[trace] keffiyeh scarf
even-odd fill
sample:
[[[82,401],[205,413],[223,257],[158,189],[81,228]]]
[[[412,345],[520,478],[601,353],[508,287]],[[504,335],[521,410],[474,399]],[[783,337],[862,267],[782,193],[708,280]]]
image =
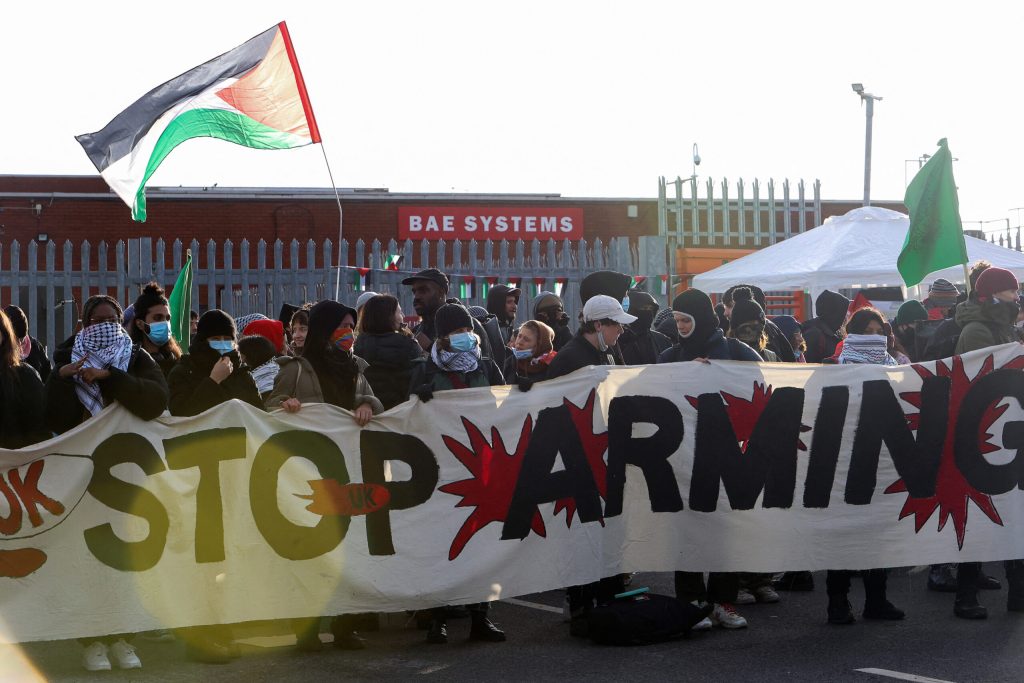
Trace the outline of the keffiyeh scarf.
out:
[[[72,351],[71,359],[74,364],[85,358],[82,368],[108,369],[113,368],[126,372],[132,353],[133,342],[122,326],[116,323],[100,323],[85,328],[76,336]],[[83,406],[90,411],[91,415],[95,415],[104,409],[104,401],[98,383],[86,384],[79,375],[74,377],[76,393]]]
[[[275,379],[281,366],[273,359],[249,371],[258,389],[261,394],[265,394],[273,390]]]
[[[839,364],[871,364],[893,366],[898,364],[887,352],[887,337],[875,334],[850,334],[844,339],[843,348],[838,360]]]
[[[444,371],[451,372],[469,372],[474,370],[478,367],[481,354],[479,344],[470,351],[447,351],[440,349],[438,342],[435,342],[431,349],[431,357],[436,366]]]

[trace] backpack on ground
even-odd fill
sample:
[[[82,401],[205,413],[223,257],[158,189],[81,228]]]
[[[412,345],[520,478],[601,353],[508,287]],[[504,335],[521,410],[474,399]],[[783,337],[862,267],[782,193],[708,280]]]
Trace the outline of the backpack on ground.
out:
[[[606,645],[643,645],[661,642],[685,636],[693,626],[710,614],[713,607],[710,603],[700,606],[678,600],[674,597],[645,593],[638,595],[616,599],[592,609],[588,616],[588,635],[596,643]]]

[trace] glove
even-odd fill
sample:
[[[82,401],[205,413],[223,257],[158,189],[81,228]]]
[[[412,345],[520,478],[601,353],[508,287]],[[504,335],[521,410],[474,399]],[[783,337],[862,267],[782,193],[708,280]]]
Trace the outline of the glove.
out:
[[[528,377],[519,377],[517,382],[519,390],[523,392],[528,392],[532,387],[534,383],[534,380]]]
[[[413,392],[421,401],[425,403],[429,401],[433,398],[433,385],[425,383],[415,388]]]

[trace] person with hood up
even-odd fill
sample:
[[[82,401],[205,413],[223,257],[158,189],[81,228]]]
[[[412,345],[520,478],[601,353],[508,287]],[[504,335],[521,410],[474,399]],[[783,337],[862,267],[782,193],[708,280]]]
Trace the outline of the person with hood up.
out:
[[[410,286],[413,296],[413,308],[421,319],[412,331],[414,339],[419,343],[424,352],[430,352],[435,340],[439,336],[435,330],[434,316],[439,308],[447,303],[454,304],[465,307],[457,298],[448,298],[450,282],[446,274],[435,268],[428,268],[402,280],[403,285]],[[488,337],[480,321],[470,318],[474,332],[480,339],[480,349],[484,357],[493,358],[493,353],[499,352],[504,353],[501,349],[493,350]]]
[[[45,349],[41,343],[29,334],[29,322],[25,313],[19,306],[9,305],[2,309],[7,316],[17,339],[21,361],[36,370],[44,384],[47,382],[52,366]]]
[[[404,315],[397,298],[391,295],[378,295],[365,302],[358,323],[358,332],[354,348],[355,355],[367,363],[364,374],[375,395],[381,402],[385,411],[407,400],[412,377],[425,362],[424,352],[413,338],[404,323]]]
[[[918,348],[915,323],[928,320],[928,312],[923,304],[919,301],[911,299],[903,302],[898,309],[892,325],[893,334],[898,344],[898,348],[904,352],[909,362],[917,362],[921,360],[918,354]]]
[[[670,340],[671,345],[677,344],[679,340],[678,333],[673,310],[669,307],[659,311],[655,317],[654,322],[654,329]]]
[[[741,287],[733,291],[734,305],[732,309],[728,336],[738,339],[756,351],[765,362],[779,362],[778,356],[771,349],[767,348],[768,338],[766,331],[766,320],[764,311],[754,298],[749,289]]]
[[[99,413],[112,402],[116,401],[142,420],[152,420],[165,412],[168,400],[167,383],[160,368],[144,349],[134,345],[123,325],[123,312],[117,301],[106,295],[95,295],[86,301],[82,310],[83,329],[59,346],[54,353],[55,368],[49,377],[46,387],[46,422],[51,430],[58,433],[66,432]],[[111,656],[120,669],[141,668],[141,662],[131,644],[128,633],[79,639],[83,647],[82,664],[89,671],[111,670]]]
[[[49,439],[51,435],[45,424],[45,387],[36,370],[22,359],[20,340],[14,331],[7,314],[0,310],[0,448],[17,449]]]
[[[508,350],[509,345],[516,333],[515,321],[522,290],[498,283],[489,289],[487,296],[486,305],[487,312],[494,317],[489,317],[483,326],[487,334],[494,361],[501,367],[511,354]]]
[[[782,315],[772,318],[772,322],[780,329],[790,343],[798,363],[806,363],[805,354],[807,346],[802,333],[800,324],[795,317],[787,315]]]
[[[644,291],[635,289],[628,292],[629,310],[638,319],[633,323],[626,326],[618,341],[618,346],[624,362],[628,365],[653,364],[658,362],[658,358],[663,351],[672,345],[672,341],[662,333],[652,329],[655,317],[659,310],[659,305],[652,295]]]
[[[149,282],[143,289],[140,295],[132,305],[133,315],[128,331],[133,343],[140,346],[148,352],[158,364],[166,377],[173,368],[182,354],[181,347],[171,334],[171,317],[169,303],[162,288],[156,282]]]
[[[734,360],[758,362],[762,360],[758,353],[738,339],[725,337],[710,297],[698,289],[689,289],[674,297],[672,308],[680,342],[662,353],[659,362],[664,363],[703,360]],[[739,592],[740,574],[712,572],[705,584],[703,572],[675,572],[676,597],[681,601],[695,604],[710,603],[712,607],[711,617],[695,625],[694,630],[705,630],[717,625],[727,630],[747,627],[747,620],[737,613],[734,606]]]
[[[816,298],[815,305],[816,316],[802,325],[803,336],[808,348],[804,355],[808,363],[821,363],[835,354],[837,345],[842,341],[841,330],[846,319],[850,303],[848,298],[836,292],[825,290]]]
[[[976,287],[967,300],[956,307],[955,320],[961,329],[955,350],[956,355],[1017,341],[1014,325],[1020,311],[1019,292],[1020,284],[1010,270],[992,266],[981,272],[976,281]],[[978,588],[984,579],[980,562],[960,563],[957,575],[957,591],[953,610],[957,617],[968,619],[986,619],[988,610],[978,602]],[[1008,587],[1007,610],[1011,612],[1024,612],[1024,559],[1004,560]]]
[[[894,606],[887,598],[887,569],[877,568],[858,572],[843,570],[828,570],[826,578],[826,588],[828,597],[827,618],[829,624],[847,625],[855,622],[852,607],[848,598],[851,578],[855,573],[860,573],[864,581],[865,597],[863,617],[869,620],[902,620],[905,616],[904,611]],[[893,366],[897,363],[888,353],[888,340],[885,330],[886,320],[878,310],[872,307],[865,307],[857,310],[850,318],[846,325],[843,347],[838,360],[838,364],[867,364]]]
[[[564,308],[564,304],[561,298],[552,292],[542,290],[533,300],[531,306],[533,319],[546,324],[554,330],[553,349],[559,352],[573,337],[569,324],[569,317]]]
[[[766,319],[765,326],[765,332],[767,336],[767,348],[773,352],[780,362],[792,362],[796,360],[794,352],[785,335],[776,327],[772,321]],[[751,291],[751,299],[758,304],[763,312],[769,311],[766,296],[761,288],[746,284],[741,284],[730,287],[723,295],[726,317],[731,320],[731,314],[736,302],[734,294],[737,290],[745,288]],[[731,326],[731,324],[722,326],[723,332],[728,332]]]
[[[355,339],[356,311],[336,301],[326,300],[317,303],[309,311],[308,333],[300,357],[283,357],[276,359],[280,367],[271,395],[266,401],[267,410],[281,408],[288,413],[297,413],[307,403],[326,403],[351,411],[354,419],[361,428],[376,414],[384,410],[363,374],[366,363],[352,354]],[[354,615],[341,615],[333,618],[330,627],[334,637],[334,648],[348,650],[364,649],[367,643],[354,631]],[[320,651],[322,644],[319,637],[320,618],[300,618],[291,620],[299,651],[307,652]]]
[[[529,391],[534,383],[547,379],[548,367],[557,354],[553,349],[554,332],[547,324],[534,320],[528,320],[520,327],[511,347],[511,352],[502,373],[508,383],[517,384],[521,391]]]
[[[435,391],[504,385],[501,373],[491,360],[481,355],[479,337],[474,331],[473,320],[466,308],[456,303],[446,303],[435,311],[432,320],[436,337],[430,352],[430,357],[423,369],[413,378],[413,392],[424,402],[432,400]],[[502,642],[506,640],[506,634],[488,619],[489,602],[466,605],[471,618],[470,639],[487,642]],[[431,619],[426,639],[429,644],[444,644],[448,642],[447,619],[448,609],[445,605],[430,609]]]
[[[238,399],[262,409],[263,403],[253,377],[242,364],[236,346],[237,333],[235,323],[229,314],[219,309],[208,310],[201,316],[197,326],[197,333],[187,354],[183,355],[167,377],[170,390],[169,410],[173,416],[194,416],[229,400]]]

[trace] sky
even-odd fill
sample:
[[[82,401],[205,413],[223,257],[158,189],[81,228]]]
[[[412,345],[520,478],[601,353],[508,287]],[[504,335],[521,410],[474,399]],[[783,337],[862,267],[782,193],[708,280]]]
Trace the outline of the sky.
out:
[[[175,149],[153,177],[150,186],[329,186],[324,153],[339,187],[385,187],[394,192],[553,193],[574,197],[656,197],[658,177],[690,176],[692,144],[699,145],[699,182],[745,179],[805,181],[821,180],[823,199],[860,200],[864,195],[865,110],[850,84],[884,98],[874,106],[871,199],[900,200],[922,154],[933,154],[941,137],[949,140],[965,228],[1019,226],[1024,203],[1019,161],[1024,155],[1020,31],[1024,6],[991,2],[661,2],[295,2],[197,3],[183,0],[173,3],[6,3],[0,11],[4,29],[0,50],[5,98],[0,117],[5,135],[0,174],[96,174],[73,135],[99,130],[122,109],[159,84],[234,47],[282,20],[287,20],[325,146],[258,152],[215,140],[193,140]]]

